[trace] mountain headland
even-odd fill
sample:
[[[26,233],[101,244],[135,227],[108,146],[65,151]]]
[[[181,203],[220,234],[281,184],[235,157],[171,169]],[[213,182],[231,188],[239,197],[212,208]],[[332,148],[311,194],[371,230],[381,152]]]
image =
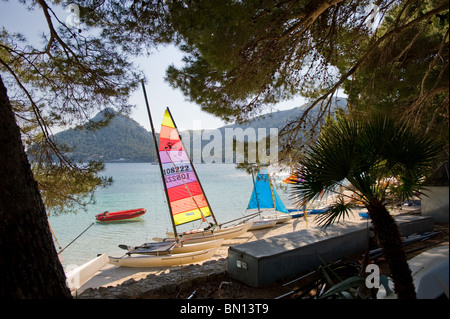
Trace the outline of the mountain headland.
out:
[[[67,155],[77,161],[100,160],[104,162],[156,162],[157,160],[152,134],[130,117],[122,115],[109,108],[98,113],[90,122],[79,128],[72,128],[55,134],[54,138],[57,143],[69,146],[73,151]],[[201,145],[200,149],[203,151],[206,145],[216,138],[216,149],[222,147],[221,153],[224,157],[225,137],[228,132],[236,133],[231,137],[237,141],[244,139],[250,142],[253,138],[251,132],[257,133],[266,128],[268,137],[270,128],[280,130],[291,120],[300,117],[309,103],[289,110],[277,111],[256,117],[243,123],[237,123],[224,126],[215,130],[187,131],[179,132],[186,146],[192,155],[196,147]],[[94,130],[89,129],[93,122],[103,121],[108,114],[114,115],[108,125]],[[346,106],[346,98],[334,98],[332,108]],[[256,139],[261,139],[256,134]]]

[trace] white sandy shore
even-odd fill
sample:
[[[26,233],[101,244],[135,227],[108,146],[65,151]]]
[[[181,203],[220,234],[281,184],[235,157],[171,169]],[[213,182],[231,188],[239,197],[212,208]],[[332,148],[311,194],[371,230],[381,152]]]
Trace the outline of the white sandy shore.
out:
[[[320,227],[314,217],[313,214],[306,219],[303,217],[291,219],[288,223],[278,224],[272,228],[250,231],[236,238],[224,241],[224,243],[216,252],[211,260],[222,260],[228,256],[228,250],[230,246],[249,242],[270,237],[284,234],[308,228],[316,228]],[[167,268],[124,268],[108,264],[103,268],[91,279],[78,289],[78,294],[88,288],[92,288],[112,286],[118,285],[130,279],[139,280],[145,278],[152,273],[156,275],[164,273],[168,273],[175,268],[180,268],[180,266]],[[334,225],[343,225],[368,224],[367,219],[359,217],[358,213],[367,211],[366,210],[356,210],[347,218],[343,221],[339,221]],[[217,263],[217,267],[227,267],[225,262]],[[407,212],[407,210],[391,212],[394,215]]]

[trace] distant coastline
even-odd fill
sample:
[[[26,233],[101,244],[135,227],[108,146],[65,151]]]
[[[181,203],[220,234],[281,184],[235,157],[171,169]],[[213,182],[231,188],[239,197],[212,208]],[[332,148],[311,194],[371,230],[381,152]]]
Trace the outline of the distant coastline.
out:
[[[92,161],[101,161],[105,163],[151,163],[157,160],[152,134],[134,120],[127,116],[121,115],[110,108],[106,109],[100,112],[89,122],[79,128],[65,130],[54,135],[54,139],[57,144],[64,145],[70,149],[65,153],[75,161],[87,162]],[[193,162],[220,162],[224,163],[241,162],[236,156],[241,156],[245,147],[243,142],[261,141],[266,138],[270,140],[273,136],[272,131],[276,134],[291,120],[299,117],[308,104],[306,104],[289,110],[279,111],[259,116],[243,123],[230,124],[213,130],[206,130],[184,131],[180,132]],[[87,129],[97,123],[106,119],[111,113],[115,115],[107,125],[94,130]],[[335,98],[333,108],[346,108],[346,98]],[[234,139],[236,142],[237,152],[232,151]],[[274,153],[277,146],[274,144]]]

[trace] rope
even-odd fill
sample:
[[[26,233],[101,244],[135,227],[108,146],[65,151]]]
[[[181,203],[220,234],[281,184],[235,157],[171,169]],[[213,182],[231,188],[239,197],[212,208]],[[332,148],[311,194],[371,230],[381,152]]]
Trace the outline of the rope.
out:
[[[181,245],[181,242],[185,242],[189,241],[192,237],[194,237],[197,232],[198,232],[200,228],[203,223],[203,220],[202,222],[197,229],[193,232],[192,233],[191,231],[192,235],[186,239],[179,240],[181,241],[174,246],[177,246],[177,248],[180,243]],[[212,233],[214,235],[215,235],[213,231]]]
[[[61,250],[58,252],[58,256],[60,254],[75,241],[83,234],[93,225],[94,225],[94,222],[89,226],[80,234],[65,247]]]

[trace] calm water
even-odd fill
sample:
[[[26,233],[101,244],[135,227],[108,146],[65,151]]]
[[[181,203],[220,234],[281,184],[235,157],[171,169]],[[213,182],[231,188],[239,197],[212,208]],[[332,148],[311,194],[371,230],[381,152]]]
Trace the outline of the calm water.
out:
[[[152,165],[148,163],[108,163],[103,174],[114,178],[114,182],[111,187],[96,192],[96,204],[89,206],[87,212],[82,211],[76,214],[70,213],[57,216],[51,216],[49,220],[58,241],[63,248],[94,222],[92,226],[73,243],[62,252],[63,262],[64,267],[80,265],[94,258],[99,254],[106,253],[115,256],[121,256],[125,251],[118,248],[118,244],[138,245],[152,240],[153,237],[166,237],[165,233],[172,230],[167,204],[165,198],[158,165]],[[243,216],[251,194],[253,186],[251,175],[236,169],[234,164],[196,164],[196,169],[203,187],[217,219],[219,223]],[[143,207],[148,212],[136,221],[108,223],[95,223],[95,215],[107,210],[111,212]],[[288,192],[278,188],[278,193],[287,206],[291,206]],[[191,229],[199,226],[199,222],[179,226],[180,231]]]

